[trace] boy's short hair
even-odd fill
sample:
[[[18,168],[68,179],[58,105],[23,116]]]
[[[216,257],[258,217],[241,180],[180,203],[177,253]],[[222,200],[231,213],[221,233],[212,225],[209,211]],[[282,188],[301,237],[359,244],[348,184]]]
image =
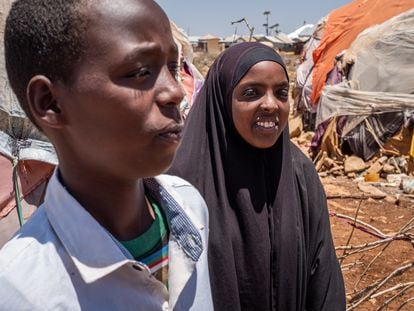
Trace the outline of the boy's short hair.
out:
[[[86,18],[81,9],[86,0],[16,0],[12,6],[6,22],[4,38],[6,68],[11,87],[16,95],[22,108],[32,122],[36,124],[27,102],[26,95],[26,88],[31,78],[36,75],[44,75],[52,81],[62,81],[70,84],[75,66],[80,60],[83,49],[82,33],[86,30]]]

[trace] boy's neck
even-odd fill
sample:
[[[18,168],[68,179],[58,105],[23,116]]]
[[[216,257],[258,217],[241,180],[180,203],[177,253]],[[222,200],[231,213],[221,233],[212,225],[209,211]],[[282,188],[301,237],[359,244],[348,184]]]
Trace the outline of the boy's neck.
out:
[[[135,238],[145,232],[150,226],[154,220],[145,198],[145,191],[142,178],[132,182],[123,182],[109,178],[96,177],[94,174],[80,174],[72,170],[65,170],[64,166],[60,165],[60,173],[61,181],[75,199],[107,230],[117,239],[123,241],[129,240]]]

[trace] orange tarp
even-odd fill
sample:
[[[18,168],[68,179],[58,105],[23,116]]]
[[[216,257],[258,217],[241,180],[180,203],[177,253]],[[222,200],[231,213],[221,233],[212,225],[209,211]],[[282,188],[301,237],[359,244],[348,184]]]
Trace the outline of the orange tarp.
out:
[[[326,23],[323,36],[319,46],[313,51],[313,57],[315,66],[313,71],[312,82],[312,91],[311,102],[315,105],[317,104],[329,72],[333,68],[335,56],[344,50],[349,48],[358,35],[364,30],[374,25],[380,24],[394,16],[406,11],[414,7],[414,0],[356,0],[331,12]]]

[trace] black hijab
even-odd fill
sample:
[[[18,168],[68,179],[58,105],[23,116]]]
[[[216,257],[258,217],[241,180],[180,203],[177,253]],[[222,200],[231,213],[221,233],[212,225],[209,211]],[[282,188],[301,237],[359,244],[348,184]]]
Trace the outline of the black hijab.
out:
[[[282,59],[274,50],[259,43],[242,43],[230,47],[218,57],[210,69],[203,86],[186,121],[183,140],[169,173],[183,177],[195,186],[203,196],[209,209],[210,224],[209,247],[209,265],[212,290],[215,310],[304,310],[306,302],[306,287],[308,275],[308,261],[306,253],[307,233],[302,223],[301,198],[297,184],[287,126],[274,146],[267,149],[259,149],[250,145],[242,139],[236,130],[232,119],[231,106],[233,89],[254,64],[263,61],[274,61],[286,69]]]

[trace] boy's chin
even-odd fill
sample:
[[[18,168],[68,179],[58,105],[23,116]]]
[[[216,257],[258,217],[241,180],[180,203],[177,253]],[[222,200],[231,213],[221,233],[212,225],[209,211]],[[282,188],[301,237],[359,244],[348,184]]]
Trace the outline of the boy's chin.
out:
[[[148,177],[152,177],[163,174],[164,173],[171,167],[174,157],[169,158],[171,159],[164,159],[166,160],[161,163],[157,163],[159,164],[156,166],[154,165],[151,170],[152,171],[147,171],[143,177],[148,178]]]

